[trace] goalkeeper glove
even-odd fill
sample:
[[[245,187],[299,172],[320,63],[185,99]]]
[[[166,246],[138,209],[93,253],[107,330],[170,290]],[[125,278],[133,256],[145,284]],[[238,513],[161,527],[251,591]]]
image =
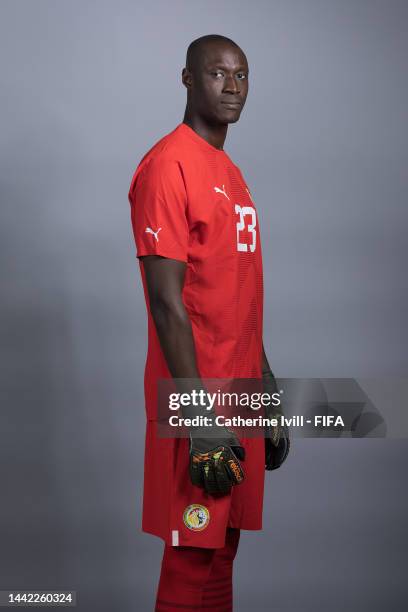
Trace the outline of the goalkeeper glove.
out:
[[[290,446],[289,430],[286,424],[282,425],[281,420],[283,413],[280,407],[274,406],[267,406],[266,411],[266,417],[269,419],[277,419],[277,425],[267,425],[265,428],[265,468],[267,471],[279,468],[285,460],[289,452]],[[267,369],[262,372],[263,391],[270,395],[278,393],[278,391],[275,377],[270,369]]]
[[[217,425],[209,427],[190,428],[190,476],[193,484],[202,488],[211,495],[225,495],[230,493],[232,486],[239,484],[244,480],[244,473],[239,460],[245,460],[245,450],[241,445],[236,435],[226,427]],[[207,415],[215,417],[215,412],[211,411]]]
[[[207,393],[200,379],[177,379],[177,386],[180,392],[186,392],[192,396],[192,400],[189,404],[183,403],[181,411],[184,418],[191,419],[205,415],[209,424],[189,427],[190,448],[189,467],[191,482],[195,485],[202,488],[210,495],[225,495],[230,493],[232,486],[239,484],[244,480],[244,473],[239,460],[245,460],[245,451],[235,433],[224,426],[218,425],[215,420],[217,415],[212,405],[210,405]],[[193,396],[198,391],[201,400],[198,404]],[[200,422],[204,419],[200,418],[196,421]]]

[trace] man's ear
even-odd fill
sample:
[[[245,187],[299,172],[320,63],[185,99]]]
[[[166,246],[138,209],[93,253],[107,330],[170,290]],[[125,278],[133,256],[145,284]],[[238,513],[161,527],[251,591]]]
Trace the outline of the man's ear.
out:
[[[189,88],[190,90],[192,83],[192,75],[190,71],[185,67],[182,70],[182,82],[188,90]]]

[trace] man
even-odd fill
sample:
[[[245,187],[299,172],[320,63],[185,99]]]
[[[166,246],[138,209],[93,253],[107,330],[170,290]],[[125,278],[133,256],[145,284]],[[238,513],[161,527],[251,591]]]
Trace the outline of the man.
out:
[[[232,567],[242,529],[257,530],[262,529],[262,510],[265,469],[277,468],[284,458],[277,452],[286,438],[279,427],[266,429],[265,438],[240,439],[229,429],[219,426],[211,438],[202,427],[191,428],[189,438],[161,439],[157,434],[157,381],[161,378],[205,380],[211,378],[264,378],[265,387],[276,391],[276,385],[263,349],[262,336],[263,300],[262,260],[258,218],[255,204],[242,174],[223,148],[229,124],[239,120],[248,92],[248,64],[245,54],[233,40],[219,35],[207,35],[189,44],[182,81],[187,90],[187,103],[183,122],[156,143],[143,157],[132,179],[129,194],[133,228],[148,313],[148,351],[145,373],[145,394],[147,419],[142,529],[164,539],[165,545],[155,610],[160,612],[200,610],[232,611]],[[198,412],[185,410],[191,417]]]

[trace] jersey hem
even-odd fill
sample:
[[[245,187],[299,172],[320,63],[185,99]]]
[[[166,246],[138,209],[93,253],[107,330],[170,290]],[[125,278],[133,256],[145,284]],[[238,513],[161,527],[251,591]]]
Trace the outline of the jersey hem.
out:
[[[153,251],[147,249],[140,249],[137,253],[136,257],[139,258],[144,256],[155,255],[184,262],[184,263],[188,263],[188,259],[186,255],[178,253],[171,252],[165,249],[157,249]]]

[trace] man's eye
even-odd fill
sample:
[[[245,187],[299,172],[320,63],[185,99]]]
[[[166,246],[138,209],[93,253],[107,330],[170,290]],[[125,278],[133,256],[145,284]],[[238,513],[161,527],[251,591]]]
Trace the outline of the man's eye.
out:
[[[238,76],[239,80],[243,80],[247,78],[247,75],[244,73],[238,73]],[[220,71],[215,71],[211,72],[211,75],[217,76],[219,75],[224,76],[222,71],[218,70]]]

